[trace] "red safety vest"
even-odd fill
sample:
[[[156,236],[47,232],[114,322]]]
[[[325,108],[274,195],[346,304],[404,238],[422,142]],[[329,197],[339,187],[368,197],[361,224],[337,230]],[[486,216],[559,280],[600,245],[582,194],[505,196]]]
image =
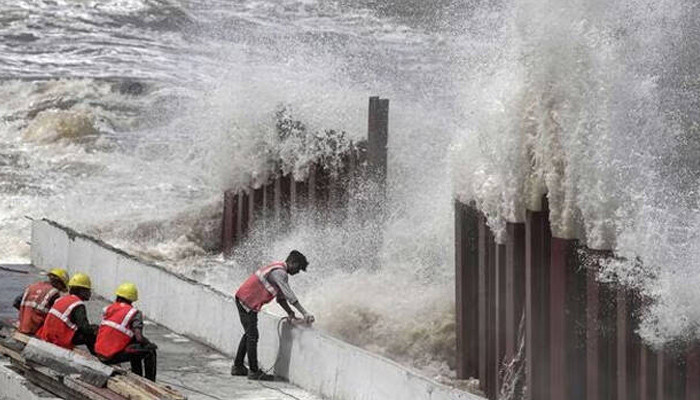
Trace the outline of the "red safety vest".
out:
[[[95,352],[99,355],[105,358],[110,358],[124,350],[131,341],[135,333],[130,328],[131,322],[138,310],[129,304],[120,302],[116,302],[105,309],[102,321],[98,331],[95,347]]]
[[[85,304],[78,296],[69,294],[58,299],[50,310],[42,326],[37,333],[36,337],[64,348],[72,350],[74,346],[72,340],[78,327],[70,320],[71,313],[76,307]]]
[[[34,335],[42,325],[50,308],[49,302],[60,292],[52,286],[50,282],[43,281],[32,284],[26,289],[22,298],[19,313],[19,326],[18,331],[23,334]]]
[[[245,281],[238,290],[235,295],[238,300],[252,310],[256,312],[260,311],[263,305],[271,301],[277,294],[277,290],[276,286],[271,284],[267,278],[270,272],[276,269],[283,269],[286,271],[286,263],[282,262],[277,262],[261,268],[260,268]]]

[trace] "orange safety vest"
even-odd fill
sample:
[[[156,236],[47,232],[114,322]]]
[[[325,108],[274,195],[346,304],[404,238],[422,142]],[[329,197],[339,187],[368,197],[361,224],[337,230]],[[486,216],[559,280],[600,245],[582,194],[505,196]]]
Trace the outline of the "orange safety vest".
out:
[[[129,304],[120,302],[116,302],[105,309],[102,321],[98,331],[95,347],[95,352],[99,355],[105,358],[110,358],[124,350],[131,341],[135,333],[130,328],[131,322],[138,310]]]
[[[238,290],[235,295],[238,300],[252,310],[258,312],[262,307],[273,299],[277,294],[277,289],[275,285],[271,284],[267,278],[270,272],[276,269],[283,269],[286,271],[287,265],[283,262],[277,262],[261,268],[260,268],[245,281]]]
[[[36,337],[48,342],[70,350],[74,348],[72,340],[78,327],[70,320],[70,316],[75,307],[85,304],[77,295],[69,294],[58,299],[50,310],[42,326],[37,333]]]
[[[23,334],[34,335],[42,325],[50,308],[49,301],[60,292],[52,286],[50,282],[43,281],[37,282],[27,287],[23,295],[19,311],[19,326],[18,331]]]

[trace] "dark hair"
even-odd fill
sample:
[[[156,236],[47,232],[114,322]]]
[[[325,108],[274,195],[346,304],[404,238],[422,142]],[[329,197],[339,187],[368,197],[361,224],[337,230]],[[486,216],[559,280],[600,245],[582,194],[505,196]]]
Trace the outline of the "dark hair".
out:
[[[48,277],[51,284],[55,287],[63,288],[67,288],[67,287],[64,281],[59,278],[58,276],[51,274],[49,274]]]
[[[306,258],[303,254],[296,250],[292,250],[286,260],[287,263],[296,263],[299,265],[300,269],[305,271],[307,266],[308,266],[308,262]]]

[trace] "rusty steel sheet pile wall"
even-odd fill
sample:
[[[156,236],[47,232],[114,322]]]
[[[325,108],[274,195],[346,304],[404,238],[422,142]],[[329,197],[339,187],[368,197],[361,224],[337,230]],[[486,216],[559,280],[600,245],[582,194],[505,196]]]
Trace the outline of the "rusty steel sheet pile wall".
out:
[[[271,221],[282,229],[292,221],[296,213],[308,207],[319,209],[333,208],[335,216],[339,218],[345,215],[350,190],[355,180],[375,180],[381,189],[379,195],[383,197],[383,188],[387,172],[387,153],[389,100],[370,96],[369,103],[368,126],[368,140],[355,144],[351,143],[350,149],[341,155],[340,166],[333,170],[321,160],[310,165],[308,174],[302,180],[296,180],[292,173],[284,173],[281,168],[273,172],[271,178],[259,187],[251,186],[228,190],[224,194],[224,205],[221,236],[221,247],[225,255],[230,255],[237,244],[244,240],[257,221]],[[381,203],[382,197],[375,200]]]
[[[599,282],[596,273],[602,262],[613,256],[612,252],[585,248],[575,240],[552,237],[548,219],[549,213],[546,196],[541,210],[527,210],[525,223],[507,223],[503,244],[497,244],[483,214],[472,204],[455,203],[455,236],[457,359],[457,378],[478,378],[482,389],[489,399],[530,400],[700,400],[700,346],[696,343],[677,342],[656,350],[644,343],[636,333],[641,308],[646,300],[634,291],[616,284]],[[513,375],[509,368],[523,364],[520,382],[504,382],[504,377]],[[519,352],[520,343],[524,344],[524,352]],[[505,387],[510,393],[506,398]]]

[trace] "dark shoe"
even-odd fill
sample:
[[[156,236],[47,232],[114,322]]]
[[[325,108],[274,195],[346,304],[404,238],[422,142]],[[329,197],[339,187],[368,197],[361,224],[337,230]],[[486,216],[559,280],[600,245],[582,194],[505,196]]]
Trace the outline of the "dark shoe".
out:
[[[256,371],[250,371],[248,374],[248,380],[265,381],[275,381],[275,376],[264,373],[261,369]]]
[[[241,366],[233,365],[231,369],[231,375],[234,376],[247,376],[249,373],[248,369],[244,366]]]

